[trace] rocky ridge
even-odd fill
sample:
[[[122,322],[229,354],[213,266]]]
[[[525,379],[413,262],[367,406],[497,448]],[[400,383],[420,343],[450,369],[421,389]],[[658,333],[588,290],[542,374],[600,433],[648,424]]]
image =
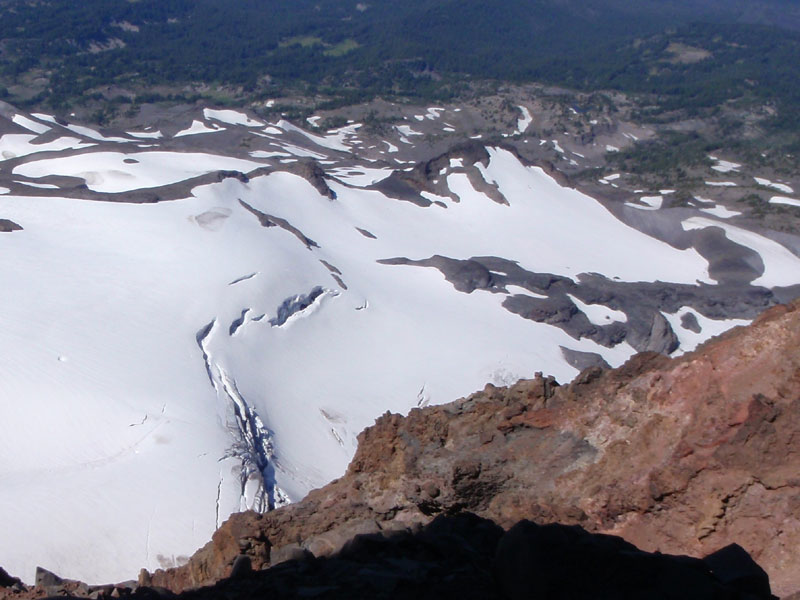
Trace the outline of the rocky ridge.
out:
[[[444,534],[459,543],[478,565],[500,557],[489,578],[500,580],[507,597],[521,597],[514,586],[527,577],[521,556],[544,558],[531,539],[544,539],[550,548],[602,548],[629,557],[608,563],[616,569],[638,551],[711,557],[702,563],[676,558],[677,564],[716,573],[712,588],[723,597],[769,596],[769,585],[747,553],[767,571],[773,592],[784,597],[800,589],[800,478],[800,301],[771,308],[748,327],[734,329],[677,359],[643,352],[615,371],[591,367],[566,386],[540,374],[504,389],[493,386],[451,404],[412,410],[407,417],[387,413],[359,435],[359,448],[346,474],[297,503],[263,515],[251,512],[233,515],[183,567],[141,574],[138,583],[115,588],[79,586],[26,588],[10,577],[0,582],[11,597],[36,597],[59,591],[95,596],[142,586],[135,592],[167,595],[215,584],[233,594],[246,596],[241,581],[260,581],[255,588],[274,591],[304,576],[320,584],[320,597],[338,597],[336,580],[364,569],[381,572],[374,561],[384,555],[383,572],[402,571],[399,561],[419,556],[419,543],[430,553]],[[738,578],[751,582],[723,593],[713,587]],[[524,521],[564,524],[562,531],[518,522]],[[516,576],[501,574],[515,559],[521,562]],[[503,549],[516,540],[513,552],[503,560]],[[355,560],[366,555],[374,562],[364,565]]]

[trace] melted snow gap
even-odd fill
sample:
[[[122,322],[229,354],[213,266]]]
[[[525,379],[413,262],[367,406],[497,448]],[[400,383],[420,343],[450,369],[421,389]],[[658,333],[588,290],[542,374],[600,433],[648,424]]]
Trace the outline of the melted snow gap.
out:
[[[266,426],[254,408],[248,403],[240,392],[235,379],[216,360],[210,348],[210,342],[216,329],[217,322],[215,318],[210,323],[199,330],[196,336],[197,342],[202,351],[207,373],[226,416],[225,426],[233,438],[233,444],[220,460],[231,459],[238,460],[240,467],[240,510],[254,510],[260,512],[265,512],[290,503],[288,495],[278,487],[275,479],[273,434]],[[218,493],[216,521],[219,525],[219,489]]]
[[[337,296],[338,292],[331,290],[327,290],[318,285],[307,294],[300,294],[292,296],[284,300],[278,308],[276,316],[268,321],[274,327],[280,327],[287,323],[294,316],[304,312],[320,303],[325,296]]]
[[[242,310],[240,317],[231,322],[229,329],[229,335],[234,336],[244,323],[247,315],[251,309],[247,308]]]

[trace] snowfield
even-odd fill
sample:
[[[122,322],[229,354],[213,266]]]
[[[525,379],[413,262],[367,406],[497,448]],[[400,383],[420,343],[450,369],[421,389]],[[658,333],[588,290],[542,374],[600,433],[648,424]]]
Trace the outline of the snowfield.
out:
[[[178,182],[211,172],[224,169],[249,171],[259,167],[262,163],[202,153],[140,152],[127,154],[116,152],[95,152],[90,155],[77,155],[52,159],[44,159],[23,164],[13,170],[14,174],[37,178],[53,175],[69,176],[84,179],[88,188],[94,191],[105,193],[116,193],[162,186]]]
[[[130,135],[156,143],[156,150],[141,151],[136,141],[46,119],[47,126],[21,114],[6,120],[17,129],[0,137],[0,218],[21,225],[21,231],[0,232],[0,378],[0,513],[6,517],[0,544],[0,565],[30,582],[37,564],[66,577],[97,583],[134,579],[139,571],[182,564],[234,510],[267,510],[295,500],[343,473],[356,448],[356,435],[386,410],[404,413],[414,407],[451,401],[492,383],[504,385],[541,370],[566,383],[578,373],[560,348],[595,355],[617,367],[635,352],[627,341],[607,346],[509,311],[508,298],[543,302],[549,297],[521,285],[484,286],[464,294],[438,269],[400,264],[399,259],[498,257],[529,273],[563,278],[577,287],[563,297],[595,327],[628,323],[629,314],[600,300],[583,301],[576,292],[585,274],[602,274],[608,281],[710,287],[709,261],[692,246],[671,243],[626,224],[598,200],[561,185],[541,168],[525,166],[509,149],[489,147],[487,165],[453,157],[438,175],[447,196],[422,190],[418,204],[393,198],[381,187],[402,163],[358,159],[359,124],[313,135],[284,120],[270,125],[236,111],[207,109],[172,127]],[[774,240],[705,216],[692,216],[674,226],[688,240],[694,230],[720,226],[730,242],[754,249],[765,265],[755,285],[791,285],[800,282],[800,259]],[[682,344],[678,354],[745,319],[713,319],[688,306],[664,315]],[[108,201],[44,180],[28,191],[11,177],[38,179],[57,175],[78,178]],[[334,199],[320,193],[320,183],[283,164],[289,159],[316,160]],[[202,144],[241,130],[253,145],[227,155]],[[127,192],[176,185],[168,201],[146,204],[126,203]],[[392,154],[419,133],[402,124],[379,146]],[[662,217],[660,201],[644,198],[635,218]],[[222,170],[243,173],[202,185],[187,180]],[[680,322],[688,311],[695,315],[702,331],[689,331]],[[521,106],[520,132],[530,124],[530,113]],[[502,195],[507,205],[487,196],[485,185]],[[424,120],[434,122],[444,110],[433,107]]]

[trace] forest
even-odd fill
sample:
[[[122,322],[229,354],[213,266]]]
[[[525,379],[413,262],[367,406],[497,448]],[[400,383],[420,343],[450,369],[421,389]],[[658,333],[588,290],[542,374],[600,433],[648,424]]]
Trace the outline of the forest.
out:
[[[538,82],[580,90],[607,89],[645,95],[650,118],[674,110],[707,111],[725,102],[774,107],[773,126],[784,131],[800,131],[800,10],[787,0],[709,1],[701,7],[687,0],[645,0],[633,4],[619,0],[507,0],[500,4],[475,0],[432,0],[343,2],[339,0],[135,0],[0,0],[0,96],[22,106],[48,106],[57,110],[95,98],[118,104],[158,101],[192,101],[203,96],[202,86],[211,90],[226,86],[237,93],[210,97],[217,102],[246,102],[291,93],[323,96],[330,105],[357,103],[376,96],[416,100],[446,100],[464,93],[473,81]]]

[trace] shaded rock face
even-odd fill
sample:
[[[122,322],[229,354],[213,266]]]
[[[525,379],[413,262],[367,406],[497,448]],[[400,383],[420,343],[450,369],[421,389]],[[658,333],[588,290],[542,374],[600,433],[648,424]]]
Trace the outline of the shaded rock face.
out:
[[[741,555],[732,547],[714,560],[714,568],[704,559],[644,553],[619,538],[589,533],[577,526],[552,525],[540,526],[524,520],[506,533],[493,522],[465,512],[451,517],[439,516],[418,532],[362,534],[349,541],[335,557],[316,559],[301,557],[259,573],[248,572],[230,578],[213,587],[182,594],[182,598],[197,599],[227,597],[316,597],[330,599],[371,598],[404,599],[433,598],[499,599],[562,598],[593,600],[600,598],[772,599],[766,575],[745,553]],[[736,567],[753,578],[748,581],[726,581],[716,574]]]
[[[775,592],[784,596],[800,588],[800,430],[800,302],[770,309],[749,327],[735,329],[677,360],[653,353],[638,354],[618,370],[590,367],[566,387],[539,375],[504,389],[488,385],[483,391],[448,405],[412,410],[407,417],[387,413],[359,436],[359,448],[345,476],[310,494],[302,502],[264,515],[236,514],[215,534],[214,540],[183,567],[151,575],[152,583],[177,590],[213,582],[227,576],[240,553],[250,556],[254,570],[270,564],[271,553],[283,559],[308,552],[320,558],[334,555],[356,534],[412,531],[441,515],[454,515],[466,509],[507,529],[522,520],[579,525],[588,532],[617,535],[645,551],[704,556],[736,542],[766,569]]]
[[[0,219],[0,232],[4,232],[6,233],[15,231],[19,231],[23,229],[20,225],[10,220],[6,219]]]
[[[496,577],[507,598],[522,600],[533,598],[676,598],[771,598],[768,576],[739,546],[731,545],[703,560],[688,557],[645,553],[618,537],[589,533],[580,527],[552,524],[540,526],[528,521],[522,521],[510,529],[499,541],[495,558]],[[731,570],[740,573],[741,577],[727,579]]]
[[[440,515],[418,530],[379,531],[354,536],[334,556],[317,558],[296,544],[292,555],[280,560],[273,556],[271,569],[253,570],[250,556],[239,554],[228,576],[213,586],[186,591],[179,596],[186,599],[315,597],[329,599],[372,598],[401,599],[435,598],[527,600],[531,598],[594,600],[601,598],[662,598],[738,600],[773,600],[767,575],[739,546],[731,545],[701,560],[683,556],[645,553],[618,537],[590,533],[581,527],[556,524],[538,525],[524,520],[506,532],[493,521],[465,512],[450,516]],[[102,598],[162,598],[172,596],[167,589],[148,586],[70,587],[48,572],[47,583],[38,589],[53,595]]]
[[[5,588],[14,586],[19,584],[22,582],[19,579],[8,574],[5,570],[0,567],[0,588]]]

